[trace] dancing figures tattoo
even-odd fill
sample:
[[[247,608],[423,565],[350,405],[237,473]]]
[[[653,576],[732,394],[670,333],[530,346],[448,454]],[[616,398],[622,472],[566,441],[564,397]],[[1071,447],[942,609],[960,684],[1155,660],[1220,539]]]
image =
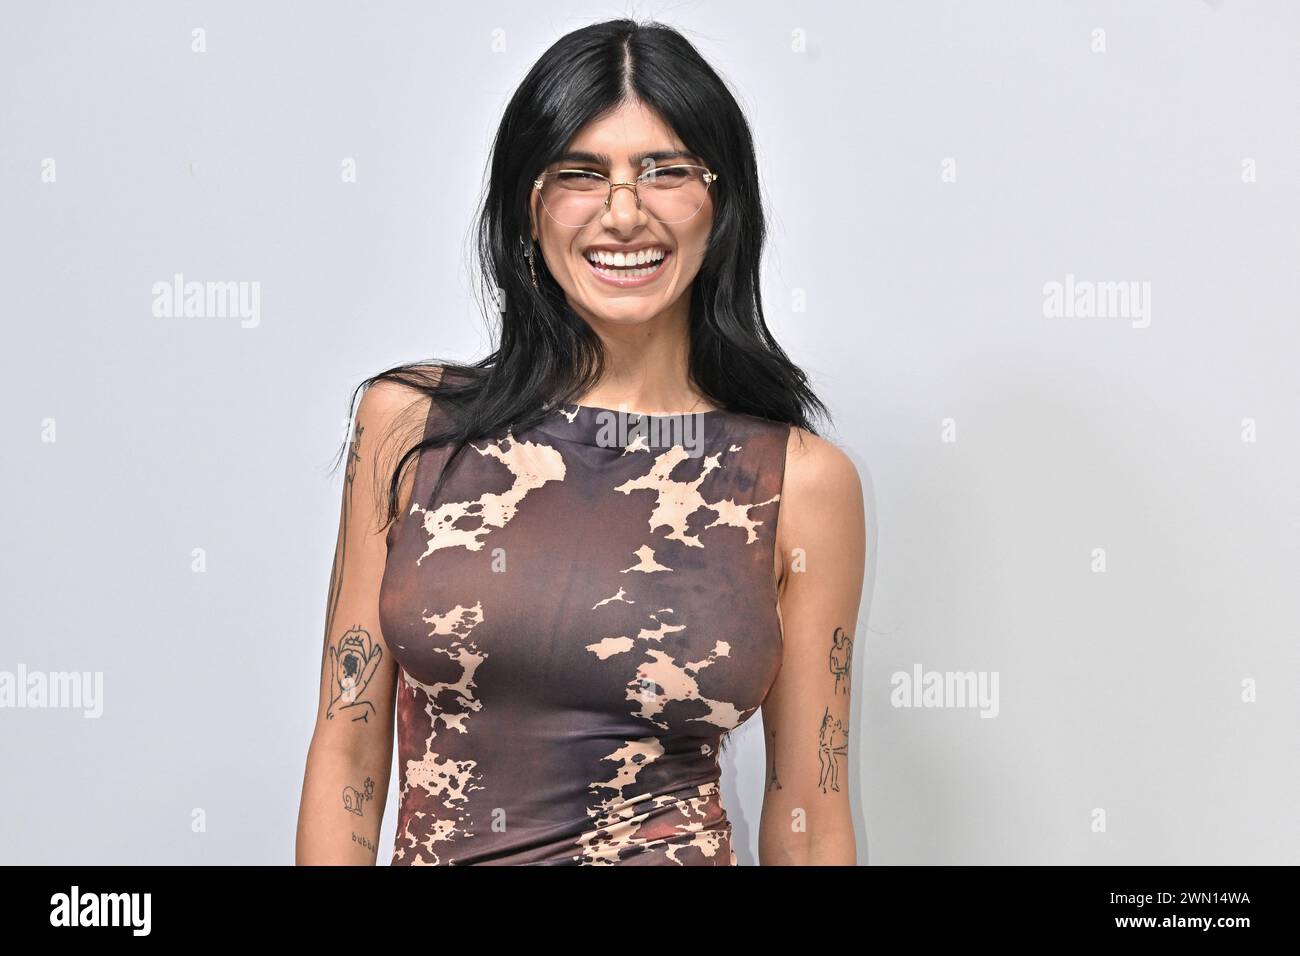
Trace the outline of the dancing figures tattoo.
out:
[[[819,754],[820,768],[819,785],[824,793],[830,790],[839,791],[839,758],[843,757],[847,763],[847,745],[848,729],[844,723],[837,718],[832,718],[828,707],[822,719],[819,735]]]
[[[363,790],[359,791],[351,786],[345,787],[343,791],[343,801],[345,809],[359,816],[363,815],[362,809],[364,802],[373,799],[374,789],[373,778],[367,777],[363,785]]]
[[[847,633],[840,627],[836,627],[832,639],[832,644],[829,655],[829,666],[835,682],[833,693],[849,693],[849,689],[853,643],[853,636]]]
[[[845,722],[832,716],[827,706],[821,722],[818,749],[820,768],[818,784],[824,794],[830,790],[839,791],[840,757],[847,764],[847,751],[848,728]],[[829,669],[834,680],[833,695],[849,694],[852,659],[853,635],[837,625],[832,636],[832,642],[828,657]]]

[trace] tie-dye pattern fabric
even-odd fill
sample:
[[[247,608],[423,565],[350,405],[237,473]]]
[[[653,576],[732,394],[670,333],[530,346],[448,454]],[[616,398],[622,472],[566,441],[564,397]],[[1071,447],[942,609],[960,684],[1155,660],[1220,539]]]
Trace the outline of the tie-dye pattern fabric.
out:
[[[730,824],[721,801],[719,737],[755,714],[778,674],[783,646],[772,570],[789,426],[719,409],[690,417],[701,426],[699,441],[609,434],[610,410],[567,404],[552,409],[540,425],[494,440],[475,441],[455,464],[434,507],[425,507],[448,450],[425,451],[418,462],[410,511],[391,527],[380,604],[382,632],[399,667],[396,705],[400,794],[393,865],[735,865]]]

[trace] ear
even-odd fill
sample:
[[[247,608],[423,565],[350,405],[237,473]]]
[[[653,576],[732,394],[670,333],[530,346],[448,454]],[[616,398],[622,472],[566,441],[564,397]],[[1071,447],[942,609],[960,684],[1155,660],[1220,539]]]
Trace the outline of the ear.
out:
[[[537,195],[535,190],[530,193],[528,208],[528,213],[530,237],[533,241],[539,240],[539,232],[537,226],[535,205]]]

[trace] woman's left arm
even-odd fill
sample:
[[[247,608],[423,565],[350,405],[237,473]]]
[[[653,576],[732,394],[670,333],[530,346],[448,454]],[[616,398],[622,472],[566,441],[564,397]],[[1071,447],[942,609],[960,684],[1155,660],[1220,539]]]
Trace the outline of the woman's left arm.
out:
[[[857,468],[840,448],[808,432],[792,427],[776,535],[781,567],[777,594],[784,635],[782,667],[762,706],[767,758],[766,786],[759,835],[759,856],[761,865],[853,865],[856,861],[856,843],[850,805],[850,754],[855,738],[850,729],[850,683],[853,645],[865,566],[865,511]]]

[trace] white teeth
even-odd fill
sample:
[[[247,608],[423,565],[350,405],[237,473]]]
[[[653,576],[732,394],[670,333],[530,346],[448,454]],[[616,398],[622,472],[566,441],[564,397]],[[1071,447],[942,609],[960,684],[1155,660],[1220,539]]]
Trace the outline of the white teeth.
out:
[[[648,276],[654,274],[657,270],[657,266],[633,269],[625,268],[615,269],[597,266],[595,271],[612,276],[617,276],[621,278],[636,278]]]
[[[642,250],[632,253],[597,251],[590,251],[586,254],[588,259],[595,264],[611,267],[633,268],[648,264],[655,264],[662,260],[667,253],[662,249],[655,248]]]

